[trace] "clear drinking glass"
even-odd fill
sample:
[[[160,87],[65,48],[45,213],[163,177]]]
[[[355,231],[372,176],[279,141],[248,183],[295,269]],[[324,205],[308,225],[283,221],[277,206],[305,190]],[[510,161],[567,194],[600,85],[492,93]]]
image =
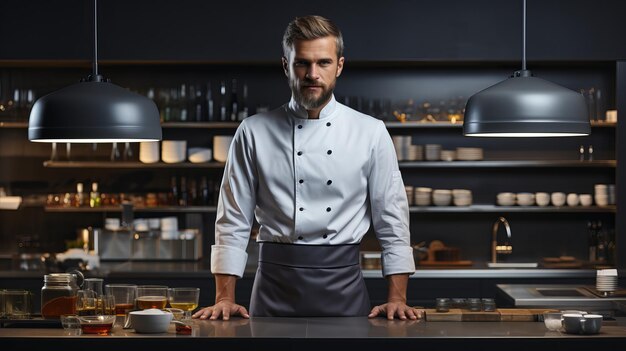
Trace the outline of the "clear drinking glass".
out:
[[[173,288],[169,289],[169,303],[172,308],[180,309],[184,311],[184,315],[183,319],[187,319],[191,318],[191,312],[198,307],[200,290],[199,288],[186,288]]]
[[[136,304],[138,309],[150,309],[152,308],[161,309],[161,310],[165,308],[167,304],[167,299],[168,287],[159,285],[141,285],[137,287],[137,297]]]

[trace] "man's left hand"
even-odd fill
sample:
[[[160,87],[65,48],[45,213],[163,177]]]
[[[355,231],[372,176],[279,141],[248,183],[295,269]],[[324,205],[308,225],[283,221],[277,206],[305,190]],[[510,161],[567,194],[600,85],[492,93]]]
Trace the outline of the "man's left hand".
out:
[[[388,320],[392,320],[396,317],[402,320],[406,320],[409,319],[414,320],[421,319],[424,314],[424,310],[408,306],[403,302],[388,302],[384,304],[377,306],[373,308],[368,316],[369,318],[373,318],[380,315],[386,315]]]

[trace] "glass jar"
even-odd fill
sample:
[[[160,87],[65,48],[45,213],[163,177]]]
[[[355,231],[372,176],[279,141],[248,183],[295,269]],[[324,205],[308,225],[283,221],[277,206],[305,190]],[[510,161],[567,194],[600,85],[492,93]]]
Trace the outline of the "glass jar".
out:
[[[437,298],[436,301],[436,312],[449,312],[450,300],[449,298]]]
[[[470,298],[466,301],[468,301],[467,305],[469,310],[475,312],[481,311],[482,309],[481,299],[479,298]]]
[[[62,315],[71,314],[76,314],[76,284],[74,275],[63,273],[59,273],[57,274],[44,275],[44,284],[41,290],[41,314],[43,318],[50,319],[54,319],[58,318]]]

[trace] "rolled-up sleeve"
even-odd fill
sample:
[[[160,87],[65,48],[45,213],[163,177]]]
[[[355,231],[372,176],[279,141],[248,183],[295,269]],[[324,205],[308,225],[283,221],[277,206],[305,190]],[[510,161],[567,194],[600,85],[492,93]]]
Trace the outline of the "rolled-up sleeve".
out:
[[[415,272],[415,263],[413,257],[413,250],[410,244],[409,217],[409,211],[407,197],[397,159],[391,138],[384,124],[380,122],[377,135],[372,154],[368,185],[372,214],[373,228],[382,248],[382,263],[384,276],[406,273],[411,274]]]
[[[215,230],[215,243],[211,248],[211,273],[216,274],[227,274],[242,277],[246,266],[247,256],[246,249],[254,219],[254,211],[256,204],[257,174],[254,158],[251,136],[247,131],[245,120],[237,130],[230,146],[223,176],[218,200]]]

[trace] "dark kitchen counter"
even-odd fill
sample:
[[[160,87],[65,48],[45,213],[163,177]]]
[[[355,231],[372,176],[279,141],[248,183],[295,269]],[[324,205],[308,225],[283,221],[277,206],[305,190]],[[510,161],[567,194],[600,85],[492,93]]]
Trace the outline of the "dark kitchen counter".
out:
[[[55,349],[61,348],[91,350],[109,350],[115,347],[167,350],[174,347],[180,349],[187,348],[225,350],[279,350],[290,349],[307,350],[360,348],[387,350],[397,347],[426,350],[478,349],[483,348],[494,350],[499,346],[508,350],[589,350],[626,344],[626,318],[619,318],[611,325],[604,325],[599,335],[572,335],[548,331],[542,322],[436,322],[387,320],[383,318],[369,319],[365,317],[335,318],[258,318],[249,319],[235,318],[230,321],[194,321],[192,336],[176,335],[172,324],[166,334],[137,334],[130,330],[124,330],[116,326],[112,334],[107,336],[82,335],[78,336],[66,335],[62,328],[0,328],[0,342],[4,349],[39,350],[55,345]]]
[[[192,262],[158,262],[138,261],[116,262],[103,262],[98,270],[87,272],[88,276],[107,278],[154,278],[212,278],[209,261],[203,260]],[[416,271],[410,278],[440,278],[444,279],[457,278],[595,278],[596,271],[591,269],[556,269],[534,268],[483,268],[477,266],[470,268],[443,268],[435,269],[418,267]],[[0,278],[14,278],[43,277],[44,271],[38,271],[0,270]],[[363,270],[364,278],[382,278],[381,270]],[[253,278],[257,265],[249,265],[245,272],[245,276]]]

